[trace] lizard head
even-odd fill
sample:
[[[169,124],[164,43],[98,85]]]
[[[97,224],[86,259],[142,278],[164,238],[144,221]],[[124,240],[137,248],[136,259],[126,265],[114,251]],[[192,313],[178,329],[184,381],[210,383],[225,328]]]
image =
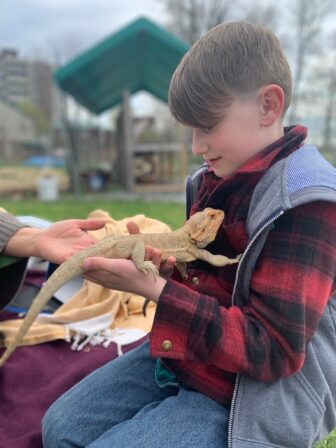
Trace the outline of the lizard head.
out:
[[[215,239],[218,230],[224,218],[224,213],[222,210],[207,208],[202,211],[198,212],[191,216],[189,220],[185,223],[185,228],[189,236],[195,243],[197,247],[202,248],[206,247],[210,243]]]

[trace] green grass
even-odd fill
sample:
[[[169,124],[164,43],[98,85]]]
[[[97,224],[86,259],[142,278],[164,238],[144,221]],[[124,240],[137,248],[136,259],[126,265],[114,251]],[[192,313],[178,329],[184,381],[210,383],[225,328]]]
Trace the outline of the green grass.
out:
[[[334,430],[329,436],[319,443],[315,445],[314,444],[314,448],[336,448],[336,430]]]
[[[70,197],[60,201],[48,203],[44,203],[33,199],[15,200],[0,200],[0,206],[15,215],[32,215],[52,221],[74,218],[86,218],[89,213],[96,209],[101,209],[108,212],[114,219],[121,219],[142,213],[149,217],[161,220],[169,225],[174,229],[178,228],[183,224],[185,215],[185,208],[184,204],[172,202],[162,202],[158,201],[152,202],[138,200],[136,201],[120,201],[101,199],[95,200],[82,198],[77,200]],[[328,437],[318,444],[313,448],[336,448],[336,430]]]
[[[0,200],[0,206],[4,208],[14,215],[31,215],[53,221],[74,218],[86,218],[90,212],[97,209],[101,209],[109,213],[114,219],[118,220],[138,214],[143,214],[149,217],[163,221],[175,229],[183,225],[185,214],[185,207],[183,203],[167,202],[151,202],[139,200],[129,201],[98,199],[98,200],[82,198],[78,200],[70,197],[59,201],[46,203],[38,201],[34,199],[28,199],[11,201],[7,200]]]

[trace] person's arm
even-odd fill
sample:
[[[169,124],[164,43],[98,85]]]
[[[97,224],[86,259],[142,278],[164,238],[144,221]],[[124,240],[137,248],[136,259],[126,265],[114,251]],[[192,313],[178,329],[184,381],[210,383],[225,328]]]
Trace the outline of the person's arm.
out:
[[[158,304],[150,337],[151,356],[186,361],[199,361],[233,373],[244,373],[263,381],[269,381],[292,374],[300,369],[304,362],[306,347],[318,325],[327,302],[335,286],[336,258],[336,204],[324,202],[316,202],[301,206],[287,212],[276,221],[274,230],[270,232],[262,252],[255,267],[251,282],[249,302],[242,308],[235,306],[228,308],[221,306],[216,298],[199,292],[173,280],[160,277],[155,281],[152,276],[139,272],[131,260],[112,260],[100,258],[87,259],[86,266],[90,271],[86,273],[87,278],[109,287],[145,296]],[[163,350],[162,343],[165,339],[171,341],[172,349],[168,352]]]
[[[8,241],[19,229],[26,227],[27,226],[21,223],[13,216],[8,213],[0,211],[0,253],[2,252]]]
[[[233,373],[244,373],[263,381],[269,381],[295,373],[304,363],[306,347],[318,325],[328,300],[335,287],[336,257],[336,204],[322,202],[314,202],[289,211],[276,221],[275,229],[271,231],[256,265],[252,278],[249,301],[244,308],[233,306],[229,308],[221,307],[215,298],[202,294],[172,280],[168,280],[160,297],[150,338],[151,356],[168,358],[184,361],[200,361]],[[163,340],[171,340],[173,349],[168,352],[162,350]]]
[[[6,212],[0,211],[0,283],[1,287],[0,302],[0,310],[10,302],[20,287],[26,269],[27,259],[23,258],[19,258],[4,255],[3,250],[9,240],[14,234],[25,226],[17,220],[11,215]]]
[[[95,230],[101,228],[105,225],[105,221],[101,220],[71,220],[58,222],[45,229],[32,228],[22,224],[11,215],[4,212],[0,212],[0,285],[2,285],[2,292],[0,298],[0,309],[7,305],[14,296],[21,284],[26,269],[27,257],[34,256],[59,264],[76,252],[96,242],[95,238],[85,232],[88,230]]]
[[[96,230],[105,226],[105,221],[96,219],[84,220],[75,219],[56,222],[46,229],[41,229],[26,227],[20,227],[15,230],[5,244],[3,250],[3,254],[17,257],[24,257],[35,256],[59,264],[64,261],[76,252],[97,242],[93,236],[87,233],[88,230]]]

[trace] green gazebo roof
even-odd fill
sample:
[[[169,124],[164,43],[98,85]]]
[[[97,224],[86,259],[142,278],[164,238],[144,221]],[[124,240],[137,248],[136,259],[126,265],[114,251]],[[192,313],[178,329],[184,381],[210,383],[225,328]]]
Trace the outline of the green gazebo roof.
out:
[[[130,24],[80,55],[56,71],[55,78],[60,87],[93,113],[98,114],[120,103],[125,89],[133,93],[144,90],[166,102],[170,79],[176,67],[189,47],[173,35],[146,18],[140,18]]]

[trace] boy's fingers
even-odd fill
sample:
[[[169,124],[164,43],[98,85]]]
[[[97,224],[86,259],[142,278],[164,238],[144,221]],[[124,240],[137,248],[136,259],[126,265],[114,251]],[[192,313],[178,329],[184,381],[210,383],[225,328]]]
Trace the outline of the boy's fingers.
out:
[[[162,254],[161,250],[154,248],[151,246],[145,246],[145,259],[146,261],[151,260],[159,269],[160,265],[162,256]]]
[[[104,227],[108,221],[107,220],[99,219],[89,219],[85,220],[74,220],[77,225],[83,230],[94,230],[99,229]]]
[[[133,221],[128,221],[126,225],[127,227],[128,232],[131,234],[139,234],[140,232],[140,230],[137,224]]]
[[[100,270],[109,272],[113,273],[114,272],[118,273],[120,270],[125,269],[125,267],[129,266],[129,260],[123,259],[114,259],[102,257],[90,257],[84,260],[83,265],[84,270]]]
[[[161,269],[163,273],[168,273],[172,271],[176,263],[176,261],[175,257],[171,256],[169,256],[167,260],[162,264]]]
[[[176,258],[173,256],[169,256],[167,260],[167,263],[172,267],[174,267],[176,263]]]
[[[154,248],[151,246],[145,246],[145,259],[146,261],[151,260],[154,252]]]
[[[161,250],[157,249],[154,249],[152,257],[152,261],[159,269],[160,265],[162,256],[162,254]]]
[[[113,260],[107,258],[99,257],[91,257],[86,259],[85,259],[83,263],[83,268],[87,270],[104,270],[108,271],[111,267]]]

